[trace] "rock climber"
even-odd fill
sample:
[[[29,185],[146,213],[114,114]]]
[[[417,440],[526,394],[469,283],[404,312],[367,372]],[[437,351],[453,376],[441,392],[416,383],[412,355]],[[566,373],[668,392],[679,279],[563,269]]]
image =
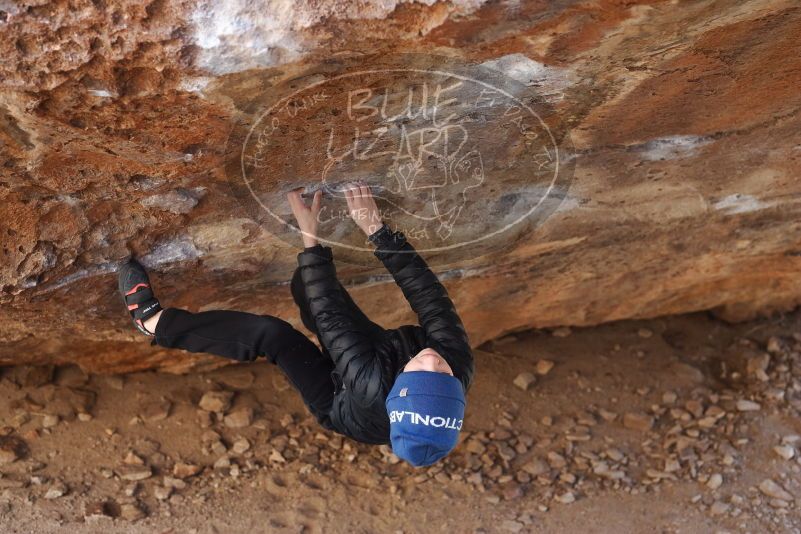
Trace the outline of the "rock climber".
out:
[[[465,394],[473,380],[474,362],[465,329],[444,287],[403,235],[382,222],[369,186],[351,183],[344,192],[350,216],[376,248],[375,254],[393,277],[421,323],[387,330],[367,318],[337,279],[331,248],[320,245],[317,238],[318,220],[322,202],[321,190],[316,192],[309,207],[297,189],[287,196],[303,239],[304,251],[300,253],[290,287],[304,325],[316,335],[322,350],[289,323],[273,316],[221,310],[196,313],[174,308],[161,308],[143,266],[132,259],[119,270],[119,289],[137,329],[154,338],[151,344],[193,352],[208,353],[240,361],[252,361],[261,356],[278,365],[301,395],[307,407],[323,427],[364,443],[390,444],[394,454],[416,467],[434,464],[456,447],[465,412]]]

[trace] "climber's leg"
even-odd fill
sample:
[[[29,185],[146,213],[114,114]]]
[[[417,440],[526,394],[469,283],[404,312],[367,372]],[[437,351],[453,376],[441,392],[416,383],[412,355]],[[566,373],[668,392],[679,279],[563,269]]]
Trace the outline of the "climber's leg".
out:
[[[155,332],[158,322],[164,310],[159,310],[156,314],[151,317],[143,322],[144,328],[149,332]]]
[[[299,345],[312,344],[305,336],[296,330],[287,322],[275,317],[258,315],[236,311],[210,311],[194,313],[174,308],[166,308],[161,316],[155,330],[155,343],[164,347],[177,348],[196,353],[208,353],[239,361],[252,361],[261,356],[265,356],[273,363],[279,354],[293,350]]]
[[[163,312],[156,327],[154,344],[170,348],[178,348],[196,353],[208,353],[240,361],[253,361],[259,356],[263,356],[280,367],[293,385],[301,394],[305,403],[323,426],[328,426],[328,414],[333,400],[334,384],[331,375],[333,364],[307,337],[279,318],[236,311],[210,311],[195,313],[168,307]]]
[[[232,311],[210,311],[195,314],[174,308],[162,309],[154,294],[145,268],[134,259],[121,266],[119,273],[119,289],[136,327],[143,333],[155,337],[153,343],[164,347],[181,349],[196,353],[207,353],[240,361],[251,361],[262,355],[279,366],[302,396],[305,403],[323,426],[330,428],[329,412],[334,394],[334,385],[331,375],[333,365],[330,358],[322,354],[312,342],[288,323],[275,317]]]

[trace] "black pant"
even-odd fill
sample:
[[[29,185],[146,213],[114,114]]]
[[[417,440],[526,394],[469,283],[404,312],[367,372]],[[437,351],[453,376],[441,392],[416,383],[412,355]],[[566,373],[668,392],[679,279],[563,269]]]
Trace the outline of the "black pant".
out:
[[[272,316],[254,314],[236,311],[211,311],[194,313],[174,308],[166,308],[156,326],[154,343],[166,348],[177,348],[196,353],[208,353],[240,361],[252,361],[262,355],[280,367],[294,387],[298,390],[310,411],[325,428],[331,428],[329,415],[333,401],[335,386],[331,374],[335,366],[324,347],[322,351],[304,335],[295,329],[287,322]],[[316,326],[310,315],[308,303],[298,269],[292,277],[291,289],[294,300],[298,306],[303,324],[319,338]],[[369,320],[351,299],[344,288],[340,286],[353,315],[364,329],[373,334],[384,330]]]

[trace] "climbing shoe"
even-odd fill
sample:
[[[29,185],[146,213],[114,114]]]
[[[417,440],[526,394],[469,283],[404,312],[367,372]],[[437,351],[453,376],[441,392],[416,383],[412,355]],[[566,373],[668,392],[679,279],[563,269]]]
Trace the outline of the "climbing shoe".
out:
[[[159,302],[155,297],[145,268],[135,260],[131,259],[120,268],[118,272],[119,290],[123,297],[124,302],[135,325],[139,331],[148,336],[152,336],[155,334],[148,331],[144,326],[145,321],[162,310]]]

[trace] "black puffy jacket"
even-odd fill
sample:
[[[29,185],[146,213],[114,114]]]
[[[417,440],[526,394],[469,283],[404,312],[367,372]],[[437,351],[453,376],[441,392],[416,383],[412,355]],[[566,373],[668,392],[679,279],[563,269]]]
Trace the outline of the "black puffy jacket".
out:
[[[330,248],[318,246],[299,255],[298,260],[310,311],[320,340],[336,364],[333,374],[336,390],[330,417],[333,429],[358,441],[375,444],[389,443],[389,421],[385,406],[385,400],[396,378],[408,361],[423,348],[433,348],[449,363],[456,378],[460,380],[466,392],[471,384],[474,368],[472,353],[464,327],[445,289],[423,260],[400,232],[393,232],[385,225],[369,238],[377,247],[375,254],[391,274],[418,317],[420,326],[410,325],[391,330],[384,329],[370,322],[354,308],[338,282]]]

